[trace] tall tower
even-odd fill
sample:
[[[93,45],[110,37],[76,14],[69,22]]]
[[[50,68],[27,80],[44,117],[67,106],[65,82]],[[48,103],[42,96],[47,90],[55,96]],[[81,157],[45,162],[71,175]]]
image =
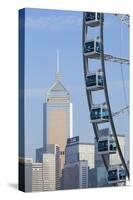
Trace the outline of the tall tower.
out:
[[[44,131],[43,144],[45,149],[47,143],[48,144],[55,144],[59,146],[60,147],[61,157],[61,169],[63,169],[65,160],[65,147],[67,142],[67,138],[72,137],[72,104],[70,101],[70,95],[69,93],[61,82],[61,78],[59,70],[59,52],[57,52],[57,69],[55,82],[52,85],[48,90],[46,96],[46,101],[44,104],[44,110],[43,112],[44,116],[43,121],[44,127]]]

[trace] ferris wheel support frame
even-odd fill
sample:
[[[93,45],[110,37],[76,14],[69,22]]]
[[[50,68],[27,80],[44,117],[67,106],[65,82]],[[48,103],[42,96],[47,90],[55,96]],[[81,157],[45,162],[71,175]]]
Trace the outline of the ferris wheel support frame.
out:
[[[82,37],[83,35],[82,39],[83,53],[83,57],[84,73],[84,78],[86,81],[86,77],[88,68],[88,58],[84,56],[84,42],[86,37],[87,31],[87,26],[85,24],[85,13],[83,13],[83,30]],[[91,91],[90,91],[86,89],[86,92],[88,104],[89,110],[91,110],[91,107],[93,103],[92,96],[92,95]],[[99,134],[99,129],[97,123],[94,123],[92,124],[95,135],[95,136],[97,143],[99,139],[99,135],[98,132]],[[107,163],[105,155],[101,155],[103,160],[104,165],[106,169],[107,170],[108,170],[108,166],[109,167]]]
[[[103,36],[104,38],[103,29],[103,13],[101,13],[100,24],[100,32],[101,50],[100,55],[101,63],[101,67],[103,71],[104,90],[105,97],[108,109],[109,115],[109,121],[111,126],[112,132],[114,136],[118,150],[119,155],[123,166],[129,179],[129,171],[126,164],[125,160],[122,153],[120,145],[118,140],[116,131],[113,119],[113,115],[112,114],[111,109],[108,92],[106,77],[105,66],[104,60],[106,60],[105,57],[104,50],[104,46],[103,41],[104,43]],[[87,37],[87,26],[85,23],[85,13],[83,13],[83,30],[82,37],[83,55],[83,63],[84,73],[85,85],[86,83],[86,74],[87,76],[89,66],[88,62],[88,58],[84,55],[84,44]],[[92,104],[93,106],[92,92],[86,88],[87,99],[88,103],[89,110],[91,110]],[[98,142],[99,138],[99,131],[98,124],[96,123],[92,123],[93,128],[97,142]],[[105,155],[101,155],[106,169],[107,171],[109,167],[107,163]]]

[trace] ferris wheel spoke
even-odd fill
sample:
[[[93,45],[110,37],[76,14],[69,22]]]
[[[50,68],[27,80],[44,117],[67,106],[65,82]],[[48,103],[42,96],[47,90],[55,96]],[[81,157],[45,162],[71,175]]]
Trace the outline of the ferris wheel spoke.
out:
[[[119,116],[122,112],[124,114],[126,112],[130,113],[129,112],[129,106],[127,106],[123,108],[116,112],[112,113],[113,118],[114,117]]]
[[[104,54],[104,60],[112,62],[114,62],[122,64],[129,64],[129,60],[124,58],[116,57],[108,54]]]

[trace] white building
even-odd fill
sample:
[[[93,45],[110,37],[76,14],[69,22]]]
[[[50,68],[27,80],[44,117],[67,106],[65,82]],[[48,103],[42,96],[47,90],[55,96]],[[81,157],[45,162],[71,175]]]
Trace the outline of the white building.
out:
[[[44,179],[43,174],[43,164],[41,163],[33,163],[32,166],[32,192],[43,191],[43,177]]]
[[[44,184],[44,190],[48,191],[55,190],[56,190],[56,158],[54,154],[46,153],[48,154],[43,154],[43,174],[44,180],[43,178]]]
[[[39,149],[38,153],[39,159],[40,159],[38,163],[37,162],[32,164],[32,191],[47,191],[56,190],[60,189],[61,168],[60,153],[60,149],[57,145],[53,144],[48,144],[46,147],[45,152],[43,152],[43,149]]]
[[[60,150],[58,146],[56,145],[49,144],[48,146],[47,144],[47,152],[43,154],[43,169],[44,185],[44,190],[48,190],[48,191],[52,190],[56,190],[60,189],[61,170],[60,152]]]

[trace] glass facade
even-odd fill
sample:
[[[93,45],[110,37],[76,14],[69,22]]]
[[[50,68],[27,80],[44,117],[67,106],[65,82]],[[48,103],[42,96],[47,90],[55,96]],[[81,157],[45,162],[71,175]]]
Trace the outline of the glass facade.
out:
[[[119,170],[119,180],[126,180],[126,174],[125,170],[121,169],[123,170]]]
[[[86,15],[86,21],[89,21],[97,19],[96,18],[96,13],[94,12],[87,12]]]
[[[108,110],[104,108],[102,110],[102,118],[104,119],[108,119],[109,117]]]
[[[117,181],[118,180],[117,169],[112,170],[108,171],[108,181]]]
[[[117,181],[125,181],[126,179],[126,173],[124,169],[120,169],[118,168],[116,169],[110,170],[108,173],[108,180],[109,182],[114,181],[114,182]]]
[[[100,152],[104,151],[108,151],[108,140],[102,140],[104,141],[99,141],[98,144],[98,151]]]
[[[91,75],[87,76],[86,81],[86,85],[87,87],[96,86],[103,86],[103,76],[101,75],[93,74],[95,75]]]
[[[100,20],[100,13],[90,12],[86,12],[86,21],[91,21],[94,20],[92,21],[96,20]]]
[[[114,140],[110,140],[110,151],[116,151],[116,142]]]
[[[92,109],[91,112],[91,120],[101,119],[101,108],[95,108],[97,109]]]
[[[103,76],[99,75],[98,76],[98,84],[99,86],[103,86]]]
[[[109,152],[113,151],[116,151],[116,144],[114,140],[113,140],[105,139],[107,140],[102,140],[98,142],[98,152],[107,151],[111,151]]]
[[[94,41],[90,41],[92,42],[86,42],[85,45],[85,50],[84,48],[85,53],[95,52],[94,51]]]
[[[96,84],[96,75],[91,75],[90,77],[89,75],[86,79],[86,86],[88,87],[97,85]]]
[[[96,42],[96,52],[99,53],[100,53],[100,43],[98,42]]]

